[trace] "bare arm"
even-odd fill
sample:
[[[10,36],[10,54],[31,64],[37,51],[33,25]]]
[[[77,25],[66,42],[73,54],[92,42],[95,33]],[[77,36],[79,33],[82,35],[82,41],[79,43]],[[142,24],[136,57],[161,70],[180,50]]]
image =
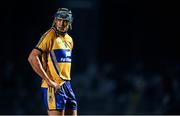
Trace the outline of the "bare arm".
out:
[[[31,65],[31,66],[36,73],[43,79],[46,81],[49,86],[55,87],[58,85],[56,83],[51,80],[50,79],[47,74],[43,68],[42,64],[39,58],[41,57],[41,52],[38,50],[37,49],[33,49],[30,54],[28,58],[28,60]]]

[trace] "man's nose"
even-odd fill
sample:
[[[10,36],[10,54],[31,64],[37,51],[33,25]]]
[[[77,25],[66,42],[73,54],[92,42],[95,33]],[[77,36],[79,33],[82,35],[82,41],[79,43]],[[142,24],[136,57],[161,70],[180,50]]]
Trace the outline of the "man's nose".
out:
[[[62,19],[61,21],[60,19],[60,23],[62,26],[64,21]]]
[[[65,26],[65,20],[61,20],[60,23],[62,26]]]

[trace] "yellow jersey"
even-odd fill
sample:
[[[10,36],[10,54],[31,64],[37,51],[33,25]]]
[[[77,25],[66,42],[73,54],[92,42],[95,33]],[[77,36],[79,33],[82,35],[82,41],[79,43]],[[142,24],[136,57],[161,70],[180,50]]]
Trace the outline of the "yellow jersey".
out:
[[[47,31],[47,32],[43,34],[40,40],[36,46],[36,49],[40,50],[42,53],[42,58],[41,60],[43,67],[45,70],[50,79],[59,84],[60,84],[67,80],[71,80],[70,74],[71,72],[71,55],[73,47],[73,41],[71,37],[66,33],[64,36],[58,35],[57,34],[55,28],[52,27],[52,28]],[[42,80],[41,88],[42,87],[48,87],[47,82],[46,84],[45,80]]]

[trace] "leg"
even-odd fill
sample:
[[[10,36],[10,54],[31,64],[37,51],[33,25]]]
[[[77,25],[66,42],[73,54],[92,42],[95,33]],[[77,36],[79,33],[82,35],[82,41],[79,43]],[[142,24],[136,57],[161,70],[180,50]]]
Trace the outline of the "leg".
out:
[[[57,115],[61,116],[64,116],[64,110],[60,111],[54,110],[48,110],[48,116],[59,116]]]
[[[77,110],[76,110],[69,109],[65,110],[65,115],[68,115],[77,116]]]

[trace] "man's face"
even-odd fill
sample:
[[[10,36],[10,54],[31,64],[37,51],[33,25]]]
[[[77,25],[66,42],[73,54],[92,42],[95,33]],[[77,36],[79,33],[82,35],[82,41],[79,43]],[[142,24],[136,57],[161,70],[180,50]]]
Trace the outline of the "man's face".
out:
[[[57,29],[61,32],[67,32],[69,28],[69,23],[70,25],[69,21],[62,18],[57,19],[55,21],[55,25]]]

